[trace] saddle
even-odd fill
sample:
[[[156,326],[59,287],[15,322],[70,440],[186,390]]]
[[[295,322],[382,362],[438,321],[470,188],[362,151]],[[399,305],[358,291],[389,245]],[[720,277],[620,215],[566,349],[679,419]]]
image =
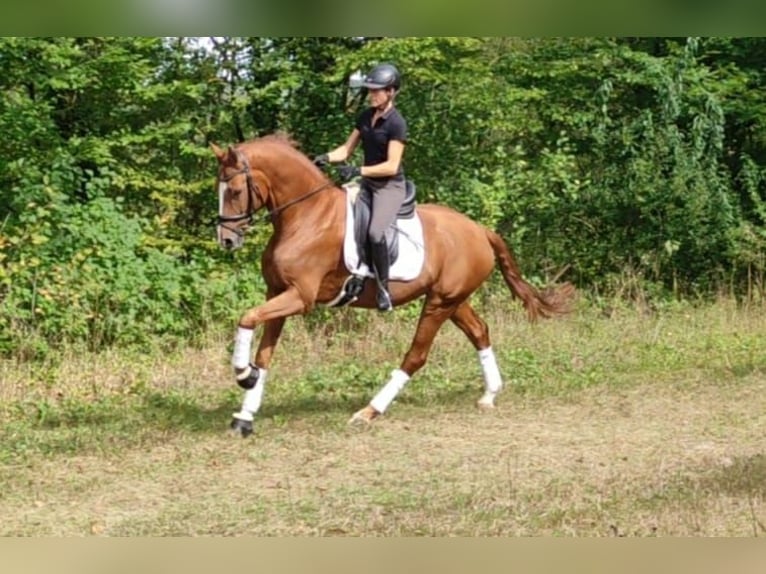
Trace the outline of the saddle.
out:
[[[369,247],[367,243],[367,233],[370,217],[370,199],[368,194],[361,194],[359,185],[354,183],[344,185],[347,197],[346,227],[343,250],[343,257],[346,268],[350,272],[339,294],[326,306],[338,307],[347,305],[355,301],[363,289],[365,280],[374,277]],[[416,209],[416,187],[411,181],[407,181],[405,198],[394,223],[386,230],[385,235],[391,265],[389,277],[391,281],[411,281],[420,274],[425,260],[425,250],[422,225]]]

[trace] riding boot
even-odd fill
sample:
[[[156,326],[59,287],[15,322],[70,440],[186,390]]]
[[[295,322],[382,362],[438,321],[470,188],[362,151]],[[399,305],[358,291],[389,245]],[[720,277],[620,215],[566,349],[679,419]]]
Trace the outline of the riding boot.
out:
[[[377,282],[377,296],[376,300],[378,310],[383,311],[390,311],[393,307],[392,301],[388,290],[389,268],[389,259],[388,248],[385,239],[380,242],[371,244],[371,252],[372,260]]]

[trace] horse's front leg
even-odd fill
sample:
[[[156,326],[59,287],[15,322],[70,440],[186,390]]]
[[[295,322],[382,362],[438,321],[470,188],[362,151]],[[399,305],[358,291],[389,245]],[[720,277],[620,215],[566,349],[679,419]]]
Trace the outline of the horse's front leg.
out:
[[[245,437],[253,433],[252,422],[261,405],[270,363],[287,316],[296,314],[304,311],[305,305],[296,289],[289,289],[283,293],[268,300],[265,304],[247,311],[241,318],[237,331],[232,362],[235,371],[237,383],[246,390],[241,409],[238,413],[234,413],[231,428]],[[253,364],[250,360],[254,330],[260,323],[265,323],[263,332]]]
[[[256,355],[254,363],[248,363],[237,376],[237,384],[245,390],[241,410],[233,415],[231,429],[246,437],[253,433],[253,418],[259,410],[262,402],[268,371],[272,355],[282,331],[285,321],[284,316],[266,322]]]

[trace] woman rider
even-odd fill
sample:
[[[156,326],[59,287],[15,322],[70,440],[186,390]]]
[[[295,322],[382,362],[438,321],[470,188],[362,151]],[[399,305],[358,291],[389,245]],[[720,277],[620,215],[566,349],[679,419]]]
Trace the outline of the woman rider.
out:
[[[371,215],[368,231],[368,237],[373,266],[377,281],[377,308],[382,311],[390,311],[393,307],[388,289],[389,269],[390,264],[385,236],[385,231],[395,222],[397,213],[405,198],[405,178],[402,165],[402,159],[407,137],[407,123],[393,103],[401,84],[400,73],[394,65],[386,63],[374,67],[364,79],[362,86],[368,89],[370,106],[359,115],[354,128],[345,143],[328,153],[315,157],[314,162],[319,166],[348,160],[361,140],[364,158],[362,167],[348,165],[340,166],[339,174],[344,183],[356,177],[362,176],[361,190],[370,195]]]

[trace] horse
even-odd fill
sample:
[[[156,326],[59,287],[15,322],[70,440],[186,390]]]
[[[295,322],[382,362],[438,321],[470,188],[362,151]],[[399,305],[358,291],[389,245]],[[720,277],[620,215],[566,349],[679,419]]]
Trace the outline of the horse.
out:
[[[262,273],[267,287],[265,303],[243,311],[236,329],[232,362],[235,379],[245,392],[241,410],[233,415],[231,430],[245,437],[253,432],[253,419],[261,406],[267,375],[286,317],[308,313],[316,306],[334,302],[351,276],[343,257],[349,188],[337,184],[305,155],[288,135],[277,133],[221,148],[214,143],[210,145],[218,161],[217,186],[219,205],[217,240],[222,249],[233,250],[242,246],[247,228],[255,223],[257,213],[274,228],[262,257]],[[348,423],[369,423],[381,416],[415,373],[425,365],[436,334],[448,319],[467,336],[477,353],[484,380],[484,391],[477,404],[482,408],[492,409],[503,382],[491,344],[488,327],[468,300],[490,275],[497,263],[511,294],[523,302],[529,321],[568,314],[575,288],[569,283],[540,290],[525,280],[509,247],[497,233],[447,206],[423,203],[414,209],[422,225],[424,257],[419,273],[409,281],[390,281],[390,293],[395,307],[423,297],[423,305],[412,342],[399,367],[369,403],[353,414]],[[362,283],[349,305],[367,309],[376,308],[376,286],[374,280]],[[253,362],[251,361],[254,330],[262,325],[263,329]]]

